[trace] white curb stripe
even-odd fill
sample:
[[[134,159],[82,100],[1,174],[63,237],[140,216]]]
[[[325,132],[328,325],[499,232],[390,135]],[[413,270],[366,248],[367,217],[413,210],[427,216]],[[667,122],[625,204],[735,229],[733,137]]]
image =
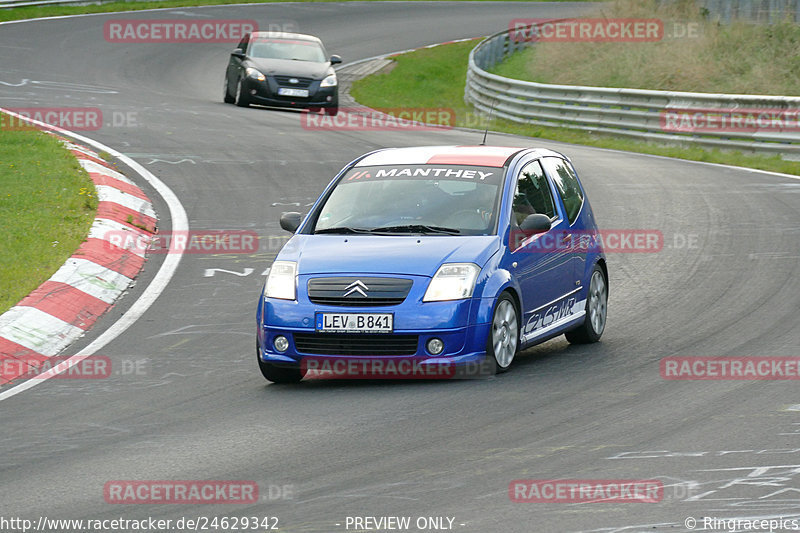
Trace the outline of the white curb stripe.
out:
[[[151,203],[142,199],[121,191],[113,187],[104,185],[95,185],[97,191],[99,200],[116,203],[147,216],[157,218]]]
[[[132,279],[89,260],[72,257],[49,279],[51,281],[64,283],[103,301],[110,304],[130,285]]]
[[[89,232],[88,237],[102,240],[142,257],[146,255],[147,245],[154,237],[150,234],[143,231],[136,230],[116,221],[104,218],[96,218]]]
[[[46,356],[54,356],[85,333],[83,329],[72,325],[54,316],[32,307],[22,306],[15,306],[1,316],[4,324],[0,324],[0,336]]]
[[[105,166],[88,159],[79,159],[79,162],[84,169],[88,172],[102,174],[131,185],[136,186],[134,182],[122,174]]]

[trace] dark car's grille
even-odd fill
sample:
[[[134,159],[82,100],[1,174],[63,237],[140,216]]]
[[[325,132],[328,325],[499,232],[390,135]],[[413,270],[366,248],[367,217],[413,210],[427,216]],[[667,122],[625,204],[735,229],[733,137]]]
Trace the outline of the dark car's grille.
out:
[[[327,278],[313,278],[308,283],[308,292],[311,303],[336,306],[355,306],[359,307],[372,306],[398,305],[404,301],[410,291],[413,281],[408,279],[363,277],[331,277]]]
[[[326,333],[294,333],[294,340],[297,351],[301,353],[317,355],[366,356],[396,356],[415,355],[418,347],[418,335],[398,334],[348,334]]]
[[[308,78],[289,76],[275,76],[275,79],[280,86],[296,88],[306,88],[310,86],[313,80],[314,79]],[[288,80],[293,79],[299,80],[296,83],[292,83]]]

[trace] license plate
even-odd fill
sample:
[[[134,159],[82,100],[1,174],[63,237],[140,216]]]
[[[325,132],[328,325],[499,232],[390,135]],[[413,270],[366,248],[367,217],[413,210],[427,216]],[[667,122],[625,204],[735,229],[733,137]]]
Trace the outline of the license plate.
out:
[[[316,313],[315,318],[316,330],[322,332],[361,333],[391,333],[393,330],[393,314],[389,313]]]
[[[308,89],[302,89],[286,88],[282,87],[278,89],[278,94],[284,96],[308,97],[309,93]]]

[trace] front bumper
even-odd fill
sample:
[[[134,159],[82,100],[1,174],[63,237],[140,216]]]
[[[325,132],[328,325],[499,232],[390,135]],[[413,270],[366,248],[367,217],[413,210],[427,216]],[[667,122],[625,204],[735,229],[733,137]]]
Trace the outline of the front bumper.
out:
[[[328,108],[338,107],[338,86],[330,87],[320,87],[320,81],[316,80],[306,87],[301,87],[309,91],[308,97],[286,96],[279,95],[278,91],[280,87],[292,88],[291,86],[280,86],[273,76],[266,76],[266,80],[262,82],[249,77],[243,79],[243,89],[252,103],[257,104],[276,107],[307,108],[311,107]]]
[[[369,307],[353,306],[328,306],[311,303],[302,287],[298,287],[298,298],[295,302],[261,297],[258,325],[259,356],[263,362],[289,366],[301,366],[305,360],[325,361],[376,359],[387,361],[413,360],[417,365],[464,365],[484,362],[486,353],[486,344],[491,326],[486,309],[491,309],[492,302],[479,298],[441,302],[422,302],[421,298],[427,283],[417,283],[405,301],[398,305]],[[341,313],[393,313],[394,329],[392,333],[363,333],[357,334],[316,332],[315,316],[318,312]],[[434,338],[442,340],[445,347],[440,354],[434,355],[427,350],[428,341]],[[275,338],[283,335],[288,341],[288,348],[282,353],[275,348]]]

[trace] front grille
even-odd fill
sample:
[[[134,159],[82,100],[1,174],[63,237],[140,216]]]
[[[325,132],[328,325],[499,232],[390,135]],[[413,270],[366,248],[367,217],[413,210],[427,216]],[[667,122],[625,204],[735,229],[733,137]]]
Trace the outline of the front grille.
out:
[[[336,306],[349,306],[360,307],[397,305],[403,302],[407,296],[413,284],[412,280],[395,278],[353,277],[331,277],[327,278],[314,278],[308,281],[308,292],[310,301],[316,304]]]
[[[275,76],[275,79],[279,85],[284,87],[299,88],[306,88],[310,86],[313,80],[310,78],[306,78],[290,76]],[[290,83],[289,79],[296,79],[299,81],[296,83]]]
[[[294,333],[295,346],[298,352],[307,354],[318,355],[365,356],[396,356],[415,355],[418,347],[418,335],[400,334],[348,334],[326,333]]]

